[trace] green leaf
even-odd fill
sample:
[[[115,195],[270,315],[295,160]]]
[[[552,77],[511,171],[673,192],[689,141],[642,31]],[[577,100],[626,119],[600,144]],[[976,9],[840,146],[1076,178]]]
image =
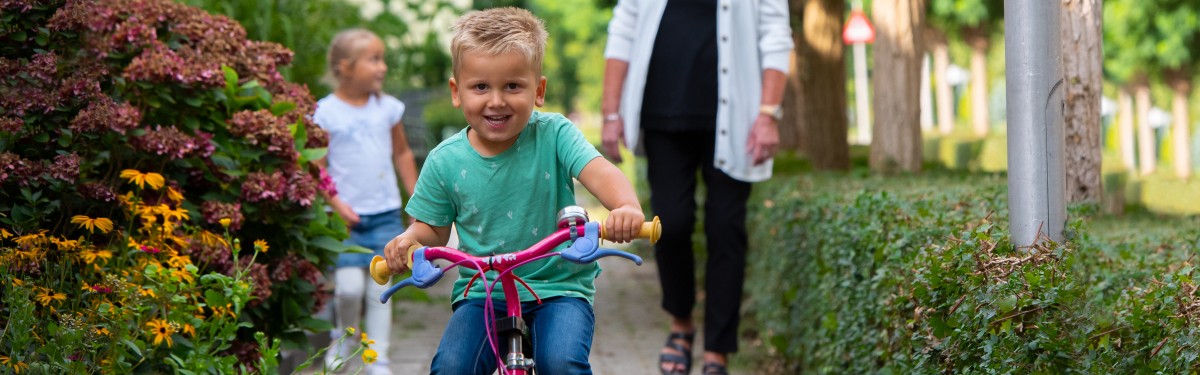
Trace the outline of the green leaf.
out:
[[[306,318],[299,322],[299,326],[304,329],[311,332],[319,332],[328,331],[334,329],[335,327],[332,323],[327,320],[321,319],[310,318]]]
[[[129,348],[138,356],[143,356],[142,352],[141,351],[135,343],[128,339],[121,339],[122,344],[123,344]]]
[[[328,149],[326,148],[307,148],[300,151],[301,165],[305,162],[317,160],[323,158],[327,155]]]
[[[271,106],[270,110],[273,115],[279,116],[284,114],[298,107],[294,103],[285,101],[281,101],[276,103]]]
[[[222,65],[222,69],[225,79],[225,85],[226,91],[232,93],[237,86],[238,76],[236,71],[232,67]]]

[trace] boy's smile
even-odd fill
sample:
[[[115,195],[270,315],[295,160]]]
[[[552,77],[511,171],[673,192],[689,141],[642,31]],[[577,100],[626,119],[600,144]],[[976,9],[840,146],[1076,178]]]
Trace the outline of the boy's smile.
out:
[[[529,59],[519,52],[511,52],[492,55],[481,52],[468,52],[463,54],[458,72],[449,81],[454,106],[461,109],[470,127],[468,138],[472,146],[483,156],[493,156],[503,152],[513,145],[531,117],[534,106],[541,107],[544,103],[546,78],[535,73]]]

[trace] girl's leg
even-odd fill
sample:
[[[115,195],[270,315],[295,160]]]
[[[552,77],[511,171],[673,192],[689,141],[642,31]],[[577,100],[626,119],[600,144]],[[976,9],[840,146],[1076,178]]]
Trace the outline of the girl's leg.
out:
[[[366,286],[366,292],[363,300],[366,305],[365,326],[364,330],[375,343],[370,347],[378,353],[378,367],[386,367],[390,362],[388,358],[388,352],[390,345],[390,337],[392,329],[392,303],[390,299],[387,303],[379,303],[379,296],[386,290],[388,286],[379,285],[372,280],[366,270],[362,269],[362,277]],[[373,373],[380,373],[378,370]]]
[[[466,300],[458,303],[449,321],[433,360],[430,374],[465,375],[477,374],[482,375],[491,375],[496,369],[496,359],[485,333],[484,316],[484,300]]]
[[[335,294],[334,321],[336,329],[331,332],[331,337],[334,341],[325,356],[326,367],[336,367],[347,360],[353,347],[355,337],[348,338],[339,345],[338,340],[346,331],[347,327],[354,327],[360,330],[360,318],[362,310],[363,298],[365,289],[364,270],[358,267],[338,267],[335,272]]]
[[[752,185],[732,178],[713,167],[710,161],[702,170],[706,187],[704,227],[706,232],[708,255],[706,263],[704,332],[706,352],[727,353],[737,352],[738,346],[737,338],[747,253],[746,208]]]
[[[593,374],[588,360],[593,337],[595,320],[592,307],[586,300],[568,297],[557,297],[544,300],[542,304],[530,303],[524,305],[526,322],[528,326],[533,348],[533,354],[538,374]]]

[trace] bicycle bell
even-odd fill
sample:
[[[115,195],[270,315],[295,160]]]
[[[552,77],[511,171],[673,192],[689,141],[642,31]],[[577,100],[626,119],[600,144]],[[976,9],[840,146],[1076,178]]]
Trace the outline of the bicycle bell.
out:
[[[581,206],[566,206],[558,212],[558,222],[557,224],[559,228],[566,228],[572,225],[581,226],[588,222],[589,220],[587,213]]]

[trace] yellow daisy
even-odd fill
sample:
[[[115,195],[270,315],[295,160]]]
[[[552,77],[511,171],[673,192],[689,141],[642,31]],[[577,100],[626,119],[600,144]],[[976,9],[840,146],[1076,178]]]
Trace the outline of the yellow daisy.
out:
[[[231,225],[231,221],[232,222],[230,218],[223,218],[219,220],[220,225],[225,228],[227,228]]]
[[[374,340],[369,339],[367,333],[363,332],[361,335],[361,342],[365,345],[371,345],[376,344]]]
[[[152,189],[157,190],[165,184],[165,178],[160,174],[152,172],[148,173],[143,173],[133,169],[125,169],[120,174],[120,178],[126,179],[131,183],[135,184],[140,188],[144,188],[144,184],[148,184]]]
[[[10,238],[13,234],[3,228],[0,228],[0,239],[5,239]]]
[[[189,335],[191,337],[195,337],[196,333],[195,328],[190,324],[184,324],[182,328],[182,332]]]
[[[96,328],[95,329],[95,333],[99,336],[109,336],[112,334],[111,333],[107,328],[103,327],[98,327]]]
[[[113,228],[113,223],[110,219],[104,218],[93,218],[83,215],[77,215],[72,217],[70,222],[74,224],[78,224],[81,228],[85,228],[92,232],[99,228],[104,234],[110,232]]]
[[[170,200],[177,204],[181,203],[184,198],[182,194],[173,187],[168,187],[167,191],[167,195]]]
[[[259,239],[254,242],[254,246],[255,250],[264,253],[268,252],[269,248],[268,244],[265,240]]]
[[[172,346],[173,342],[170,336],[174,333],[174,329],[170,323],[161,319],[155,319],[146,324],[150,334],[154,337],[153,342],[154,345],[159,345],[161,342],[166,341],[168,347]]]
[[[100,259],[106,261],[112,258],[112,252],[108,250],[97,250],[93,248],[84,251],[80,253],[80,255],[86,263],[91,264],[97,259]]]
[[[38,293],[35,299],[38,303],[44,306],[48,306],[52,303],[56,303],[61,302],[65,300],[67,296],[64,294],[51,291],[51,290],[42,288]]]
[[[368,349],[363,350],[362,357],[363,361],[367,364],[371,364],[375,363],[378,358],[377,352],[373,349]]]

